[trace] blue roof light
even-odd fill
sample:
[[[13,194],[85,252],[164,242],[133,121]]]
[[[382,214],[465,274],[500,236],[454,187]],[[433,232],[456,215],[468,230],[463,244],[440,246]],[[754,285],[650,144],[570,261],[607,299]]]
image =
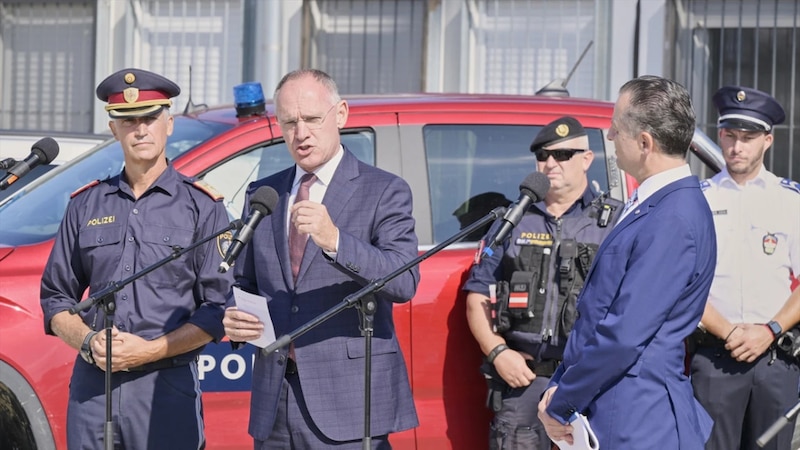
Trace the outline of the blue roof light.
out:
[[[237,113],[237,117],[242,117],[261,114],[265,111],[265,100],[261,84],[260,82],[248,82],[234,86],[234,102]]]

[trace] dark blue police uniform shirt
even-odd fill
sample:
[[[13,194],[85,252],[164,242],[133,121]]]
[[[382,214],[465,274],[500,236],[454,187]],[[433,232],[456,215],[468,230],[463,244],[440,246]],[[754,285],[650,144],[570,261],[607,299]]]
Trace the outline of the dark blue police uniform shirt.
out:
[[[123,280],[172,254],[173,246],[186,247],[225,228],[229,222],[224,206],[192,184],[193,180],[182,175],[170,166],[138,200],[134,199],[130,186],[121,174],[77,194],[69,203],[43,276],[41,288],[41,301],[46,332],[51,335],[50,321],[54,315],[75,305],[88,287],[91,295],[108,286],[111,282]],[[121,289],[116,295],[116,309],[114,323],[118,329],[151,340],[168,333],[186,323],[193,323],[218,341],[225,335],[222,320],[226,298],[232,286],[232,275],[217,273],[223,252],[217,240],[213,240],[168,263]],[[81,314],[85,323],[95,330],[103,329],[104,319],[102,307],[98,305]]]

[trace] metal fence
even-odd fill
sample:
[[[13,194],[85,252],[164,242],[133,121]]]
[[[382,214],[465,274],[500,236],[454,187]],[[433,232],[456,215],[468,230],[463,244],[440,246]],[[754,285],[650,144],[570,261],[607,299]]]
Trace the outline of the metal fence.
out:
[[[675,77],[686,84],[693,96],[701,127],[710,136],[715,137],[717,113],[711,100],[714,93],[721,86],[734,84],[751,87],[770,93],[781,103],[786,112],[786,123],[775,127],[775,143],[764,159],[767,168],[780,176],[800,180],[800,153],[793,151],[795,145],[800,143],[800,116],[798,112],[798,82],[796,70],[800,56],[800,35],[798,31],[798,15],[800,11],[800,0],[681,0],[676,3],[676,31],[678,42],[674,55]]]

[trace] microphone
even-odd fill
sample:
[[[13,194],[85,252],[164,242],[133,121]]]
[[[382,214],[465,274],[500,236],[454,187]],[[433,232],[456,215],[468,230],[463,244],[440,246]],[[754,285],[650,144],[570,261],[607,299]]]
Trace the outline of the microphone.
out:
[[[513,228],[517,226],[519,222],[531,204],[540,201],[544,198],[550,187],[550,183],[548,177],[540,172],[531,172],[522,182],[519,187],[520,191],[520,196],[517,202],[509,207],[508,211],[502,219],[503,223],[495,233],[487,240],[481,256],[492,256],[494,247],[500,244],[506,239]]]
[[[0,161],[0,170],[4,170],[8,169],[17,163],[16,159],[11,158],[7,158]]]
[[[272,187],[266,186],[260,186],[252,195],[249,202],[251,211],[244,224],[235,234],[223,260],[219,266],[218,273],[226,273],[243,249],[252,238],[253,232],[261,220],[266,216],[271,214],[278,202],[278,194]]]
[[[59,152],[59,145],[52,137],[45,137],[33,144],[30,155],[23,160],[14,165],[0,182],[0,190],[4,190],[34,168],[42,164],[48,164],[55,159]]]

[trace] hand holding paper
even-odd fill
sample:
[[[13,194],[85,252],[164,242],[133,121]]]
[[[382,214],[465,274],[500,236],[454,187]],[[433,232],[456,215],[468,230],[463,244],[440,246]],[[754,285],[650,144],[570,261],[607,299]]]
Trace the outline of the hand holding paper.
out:
[[[263,323],[264,327],[263,332],[259,338],[247,342],[264,349],[276,340],[273,324],[270,316],[266,298],[242,290],[237,287],[233,287],[234,300],[238,309],[242,311],[257,317]]]
[[[573,428],[573,444],[569,444],[565,441],[557,441],[555,442],[561,450],[599,450],[599,443],[585,415],[576,413],[571,417],[570,424]]]

